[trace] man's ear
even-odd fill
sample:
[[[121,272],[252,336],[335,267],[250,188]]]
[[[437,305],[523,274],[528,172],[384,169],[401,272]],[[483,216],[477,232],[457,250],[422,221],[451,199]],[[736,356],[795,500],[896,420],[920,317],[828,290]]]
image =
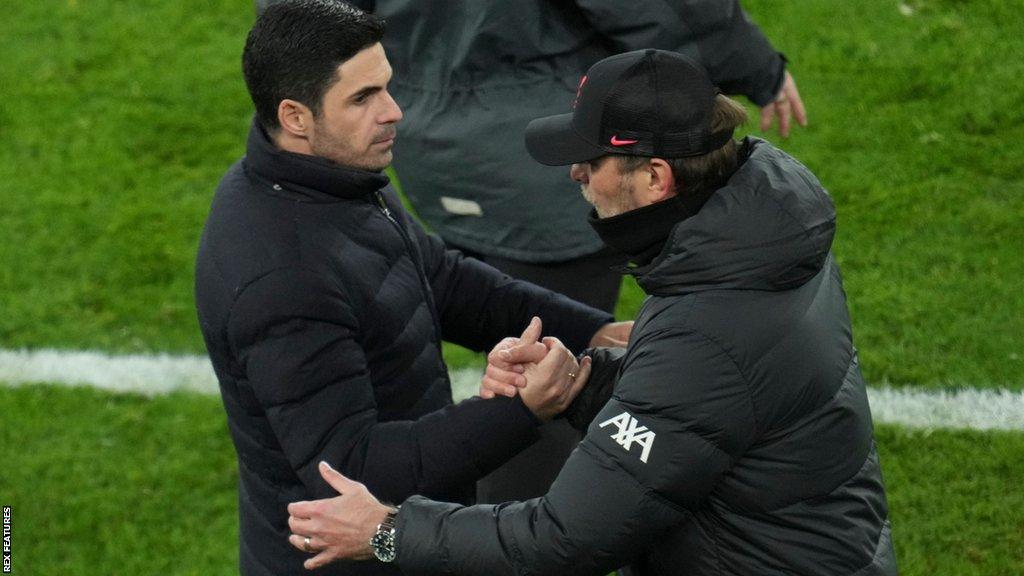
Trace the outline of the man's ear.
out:
[[[659,202],[675,196],[677,193],[676,178],[670,165],[666,160],[659,158],[651,158],[646,168],[647,174],[646,190],[643,191],[646,196],[646,200],[651,204]]]
[[[313,115],[311,110],[305,105],[297,101],[289,99],[284,99],[279,103],[278,110],[278,120],[282,130],[290,136],[298,138],[306,138],[313,123]]]

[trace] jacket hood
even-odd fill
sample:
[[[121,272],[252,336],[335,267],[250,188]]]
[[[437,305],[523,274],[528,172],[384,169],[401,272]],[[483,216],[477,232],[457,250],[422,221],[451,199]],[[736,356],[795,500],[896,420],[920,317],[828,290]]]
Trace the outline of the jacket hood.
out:
[[[390,182],[386,174],[343,166],[324,158],[284,151],[276,147],[259,123],[254,119],[248,136],[245,163],[246,170],[303,197],[307,201],[329,202],[341,199],[362,197],[384,187]]]
[[[835,232],[835,209],[830,197],[813,174],[795,159],[764,140],[748,137],[744,143],[748,157],[724,187],[716,191],[697,214],[681,222],[673,228],[660,254],[648,265],[630,270],[646,293],[658,295],[674,295],[716,289],[785,290],[802,284],[818,273],[827,258]]]

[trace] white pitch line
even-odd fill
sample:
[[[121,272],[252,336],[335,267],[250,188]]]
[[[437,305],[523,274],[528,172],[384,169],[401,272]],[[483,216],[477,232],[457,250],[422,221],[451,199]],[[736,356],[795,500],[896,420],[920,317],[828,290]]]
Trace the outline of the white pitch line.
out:
[[[110,355],[98,352],[43,350],[0,350],[0,380],[9,385],[48,383],[70,386],[88,386],[116,392],[129,392],[153,395],[181,390],[212,394],[219,393],[218,384],[207,356],[191,355]]]
[[[0,349],[0,383],[10,386],[45,383],[73,386],[89,386],[109,391],[137,393],[150,396],[177,391],[219,394],[217,381],[207,356],[197,355],[110,355],[98,352],[45,350],[16,351]],[[939,428],[993,430],[1024,430],[1024,392],[965,388],[953,390],[930,391],[905,388],[871,387],[869,396],[875,422],[900,425],[913,428]],[[453,391],[457,400],[476,394],[481,372],[479,368],[464,368],[451,371]]]

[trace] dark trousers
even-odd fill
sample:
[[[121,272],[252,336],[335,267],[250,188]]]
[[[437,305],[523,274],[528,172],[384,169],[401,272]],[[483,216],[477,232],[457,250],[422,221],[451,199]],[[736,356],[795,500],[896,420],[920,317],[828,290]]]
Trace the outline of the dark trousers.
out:
[[[621,282],[621,273],[610,270],[614,266],[621,266],[626,261],[624,257],[607,248],[595,254],[564,262],[537,264],[481,255],[463,249],[465,254],[483,261],[517,279],[525,280],[568,296],[578,301],[612,313],[618,298]],[[564,420],[556,420],[542,426],[540,440],[479,481],[477,487],[478,503],[494,503],[528,500],[545,494],[572,451],[581,439],[581,435]]]

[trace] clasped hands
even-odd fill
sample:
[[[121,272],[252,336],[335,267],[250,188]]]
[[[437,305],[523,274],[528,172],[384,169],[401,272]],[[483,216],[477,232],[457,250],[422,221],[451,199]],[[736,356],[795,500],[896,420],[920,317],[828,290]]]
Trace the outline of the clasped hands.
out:
[[[488,367],[482,382],[480,396],[491,399],[497,394],[508,396],[520,395],[525,405],[541,420],[550,420],[565,410],[587,382],[591,368],[591,358],[585,357],[580,361],[555,337],[541,337],[542,322],[535,316],[520,337],[506,338],[493,348],[488,357]],[[337,497],[311,501],[294,502],[288,505],[290,534],[289,541],[292,546],[310,555],[304,562],[305,568],[312,570],[341,559],[359,560],[369,558],[373,555],[369,542],[378,525],[393,508],[382,503],[361,483],[349,479],[325,462],[320,462],[319,471],[324,480],[340,493]],[[589,346],[626,346],[633,322],[607,323],[593,335]]]
[[[543,323],[535,316],[520,337],[508,337],[499,342],[488,355],[488,365],[481,383],[480,396],[486,399],[499,395],[511,397],[519,394],[524,404],[542,421],[548,421],[564,411],[585,385],[591,370],[591,357],[585,356],[579,361],[556,337],[541,337]],[[602,346],[625,346],[634,322],[608,323],[597,331],[590,342],[591,347]]]

